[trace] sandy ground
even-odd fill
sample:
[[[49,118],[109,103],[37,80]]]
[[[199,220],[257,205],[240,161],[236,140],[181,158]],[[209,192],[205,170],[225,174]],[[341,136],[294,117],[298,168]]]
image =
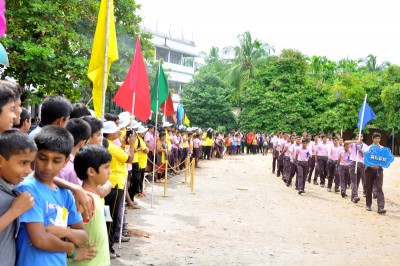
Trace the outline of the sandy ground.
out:
[[[315,265],[400,265],[400,239],[398,226],[400,221],[400,158],[396,158],[395,162],[384,173],[384,186],[387,214],[378,215],[375,199],[370,213],[365,210],[365,197],[357,204],[352,203],[349,197],[344,199],[338,194],[312,184],[306,184],[306,193],[300,196],[293,187],[287,188],[281,180],[271,173],[271,153],[266,156],[259,155],[243,155],[208,161],[200,161],[201,168],[195,170],[195,190],[192,194],[188,185],[183,185],[184,173],[169,180],[168,197],[163,197],[163,185],[157,183],[154,187],[154,201],[151,209],[151,187],[146,188],[148,197],[139,202],[142,208],[138,210],[128,210],[127,220],[132,231],[138,234],[120,248],[115,244],[116,249],[124,255],[112,261],[112,265]]]

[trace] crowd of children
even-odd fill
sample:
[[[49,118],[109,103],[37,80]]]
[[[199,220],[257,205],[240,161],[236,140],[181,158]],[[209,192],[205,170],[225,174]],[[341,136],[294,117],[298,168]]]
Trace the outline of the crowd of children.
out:
[[[199,161],[246,153],[267,155],[270,149],[273,156],[272,172],[280,176],[288,187],[296,174],[295,186],[299,194],[305,193],[305,183],[310,183],[314,171],[313,183],[324,187],[327,181],[327,191],[340,192],[343,198],[347,196],[346,190],[351,186],[351,200],[356,204],[360,199],[358,195],[358,184],[362,181],[367,210],[371,210],[372,198],[377,198],[378,213],[384,214],[384,195],[382,191],[383,171],[381,167],[364,167],[362,154],[369,149],[360,136],[355,140],[344,141],[338,136],[333,137],[322,134],[311,136],[305,132],[300,136],[279,131],[272,135],[255,132],[232,131],[227,134],[208,129],[177,127],[167,121],[157,126],[150,122],[145,126],[132,119],[128,111],[118,115],[106,114],[103,121],[91,115],[90,111],[82,104],[72,104],[61,96],[48,97],[42,101],[40,123],[32,130],[29,111],[21,107],[21,88],[18,84],[0,80],[0,198],[0,242],[3,265],[109,265],[111,260],[122,255],[112,247],[116,241],[129,241],[124,214],[124,202],[131,209],[141,208],[135,199],[146,197],[144,186],[146,175],[151,176],[154,170],[156,183],[165,183],[165,167],[170,168],[169,176],[176,175],[185,168],[185,162],[188,157],[195,163],[195,167],[200,167]],[[373,145],[379,146],[380,134],[373,134]],[[104,214],[110,212],[111,219],[107,221]]]

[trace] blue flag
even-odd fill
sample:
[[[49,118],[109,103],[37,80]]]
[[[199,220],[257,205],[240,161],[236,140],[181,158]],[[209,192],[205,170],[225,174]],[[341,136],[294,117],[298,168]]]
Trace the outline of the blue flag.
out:
[[[184,110],[182,105],[179,105],[177,109],[177,123],[179,127],[182,123],[182,122],[184,115]]]
[[[361,130],[362,130],[369,121],[376,117],[375,113],[373,111],[369,105],[365,101],[365,108],[364,113]],[[363,113],[363,105],[362,105],[359,112],[358,120],[357,125],[359,129],[360,127],[361,121]]]

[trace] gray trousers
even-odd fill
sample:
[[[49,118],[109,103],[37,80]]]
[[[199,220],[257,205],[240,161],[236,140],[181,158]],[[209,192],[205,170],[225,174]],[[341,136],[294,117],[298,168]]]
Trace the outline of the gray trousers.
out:
[[[350,168],[349,172],[351,179],[352,196],[350,197],[353,199],[358,197],[358,189],[360,181],[362,179],[363,191],[365,191],[365,173],[364,175],[365,168],[364,164],[359,162],[357,164],[357,173],[355,173],[355,169],[356,163],[355,161],[351,161],[350,164]]]
[[[350,176],[349,172],[350,166],[340,165],[338,171],[339,171],[340,183],[340,187],[342,192],[346,192],[347,187]]]
[[[367,167],[365,171],[366,187],[366,204],[367,206],[371,206],[372,202],[372,197],[373,187],[375,187],[375,191],[377,195],[377,202],[378,208],[384,208],[385,204],[384,194],[382,190],[383,180],[383,170],[380,166],[379,169],[374,169],[370,167]]]
[[[304,190],[305,186],[305,182],[307,178],[308,170],[308,161],[298,161],[297,166],[297,186],[298,190]]]

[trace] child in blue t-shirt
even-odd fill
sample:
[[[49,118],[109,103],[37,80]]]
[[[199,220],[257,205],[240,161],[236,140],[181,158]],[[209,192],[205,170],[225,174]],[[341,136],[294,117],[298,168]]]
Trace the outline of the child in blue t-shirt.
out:
[[[38,149],[34,164],[35,168],[33,176],[27,177],[18,187],[19,191],[29,191],[36,201],[34,207],[20,216],[20,229],[17,240],[17,248],[18,252],[17,265],[67,265],[67,258],[73,258],[77,255],[75,247],[87,242],[88,238],[83,225],[81,216],[77,211],[74,199],[70,191],[59,187],[52,182],[54,178],[66,164],[69,159],[69,155],[73,146],[73,139],[70,133],[66,129],[56,126],[46,126],[41,129],[40,134],[36,135],[35,140]]]

